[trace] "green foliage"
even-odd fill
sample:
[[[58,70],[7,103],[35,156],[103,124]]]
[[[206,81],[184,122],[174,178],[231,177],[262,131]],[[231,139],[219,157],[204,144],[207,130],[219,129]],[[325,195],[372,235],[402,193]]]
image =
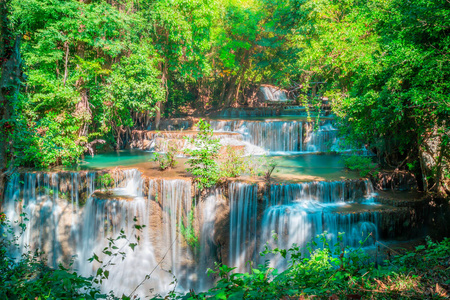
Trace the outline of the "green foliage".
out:
[[[343,156],[343,159],[345,167],[351,170],[355,170],[360,172],[359,173],[361,177],[365,177],[368,175],[372,176],[376,176],[379,171],[377,164],[373,162],[371,157],[362,156],[356,155],[352,155],[350,156]]]
[[[341,244],[342,234],[336,245],[329,245],[326,233],[319,236],[321,243],[320,247],[314,242],[307,246],[307,254],[303,256],[302,251],[295,243],[290,249],[272,249],[266,248],[260,255],[278,255],[288,262],[288,268],[280,273],[276,269],[269,267],[268,262],[251,268],[248,273],[235,273],[234,268],[218,264],[209,272],[219,278],[214,287],[204,293],[181,295],[172,295],[169,299],[283,299],[316,297],[327,299],[331,298],[340,299],[352,298],[357,299],[408,299],[416,297],[421,298],[426,294],[430,297],[443,298],[446,292],[438,285],[447,283],[450,278],[447,270],[450,253],[450,238],[437,243],[428,240],[427,245],[417,247],[415,252],[407,252],[392,259],[381,266],[372,261],[369,255],[361,248],[355,249],[343,248]]]
[[[254,157],[250,159],[249,166],[249,172],[251,176],[258,176],[263,177],[267,184],[270,185],[272,178],[273,173],[279,171],[277,170],[276,169],[277,165],[276,161],[272,158],[268,157],[266,155],[256,158]]]
[[[62,164],[69,165],[77,162],[86,150],[92,152],[95,144],[102,143],[106,140],[120,144],[120,128],[133,125],[131,116],[133,112],[145,112],[152,114],[155,109],[155,103],[164,99],[164,92],[160,85],[160,72],[157,68],[159,57],[145,31],[145,22],[140,12],[130,8],[133,3],[127,3],[128,9],[102,1],[85,2],[73,0],[41,1],[31,0],[19,1],[13,0],[11,18],[15,26],[16,34],[23,35],[21,51],[25,63],[26,83],[15,109],[18,116],[10,121],[15,124],[14,148],[15,164],[24,166],[47,167]]]
[[[158,162],[160,170],[162,171],[173,168],[178,163],[175,159],[175,157],[178,151],[178,148],[174,145],[169,145],[167,148],[167,152],[163,154],[157,153],[155,153],[153,159],[152,157],[152,161],[154,161]]]
[[[187,216],[186,225],[184,224],[185,222],[183,216],[179,226],[180,234],[183,236],[187,244],[193,249],[198,249],[199,245],[199,239],[197,235],[196,234],[194,226],[194,210],[192,209]]]
[[[99,176],[97,179],[98,184],[99,184],[104,192],[107,193],[111,194],[112,193],[111,188],[113,188],[115,183],[115,181],[113,177],[109,173],[105,173],[105,174]]]
[[[378,157],[379,162],[393,168],[405,168],[407,163],[422,162],[415,165],[412,171],[419,177],[424,175],[424,189],[432,188],[442,191],[444,174],[448,169],[449,155],[444,146],[449,135],[448,121],[450,104],[448,98],[449,88],[448,79],[450,72],[444,53],[449,46],[448,19],[450,11],[445,0],[436,1],[418,0],[407,2],[397,0],[360,2],[351,0],[339,2],[324,0],[320,1],[304,1],[300,8],[308,15],[299,24],[291,42],[300,49],[295,72],[291,78],[303,83],[322,82],[321,93],[328,97],[337,116],[341,130],[349,142],[368,145]],[[432,167],[424,165],[423,161],[427,155],[434,156]],[[430,152],[430,144],[438,142],[438,149]]]
[[[213,137],[213,133],[210,124],[201,119],[200,119],[196,126],[197,126],[199,131],[195,138],[186,138],[192,144],[194,148],[185,150],[186,154],[190,156],[189,160],[187,162],[189,165],[188,170],[194,178],[194,181],[200,191],[213,186],[217,183],[220,178],[220,169],[217,160],[220,148],[219,140]]]
[[[189,0],[95,1],[61,0],[11,0],[11,22],[15,32],[23,37],[21,49],[26,74],[20,96],[15,100],[12,115],[3,121],[12,145],[8,155],[17,165],[41,167],[76,163],[85,151],[93,152],[96,144],[106,141],[117,148],[122,146],[121,136],[133,123],[133,117],[166,112],[166,116],[188,113],[191,107],[203,110],[216,106],[230,106],[245,103],[258,84],[265,83],[296,87],[297,103],[306,106],[310,118],[310,108],[320,112],[322,95],[329,98],[346,141],[356,144],[364,143],[377,155],[379,163],[395,168],[403,168],[414,163],[412,170],[418,177],[423,175],[424,188],[442,191],[449,173],[449,88],[448,79],[450,72],[447,61],[449,10],[447,0],[380,1],[282,0],[236,1],[214,0],[199,2]],[[426,155],[432,155],[433,166],[425,166]],[[439,143],[436,152],[428,148],[435,142]]]
[[[221,177],[227,178],[234,177],[238,177],[247,171],[249,162],[244,156],[244,149],[238,149],[232,147],[232,146],[228,145],[226,149],[224,160],[222,161],[220,166],[221,172]]]

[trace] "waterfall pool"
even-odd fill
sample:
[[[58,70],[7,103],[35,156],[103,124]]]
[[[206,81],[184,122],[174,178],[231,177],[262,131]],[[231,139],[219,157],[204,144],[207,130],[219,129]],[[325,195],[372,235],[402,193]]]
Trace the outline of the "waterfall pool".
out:
[[[287,182],[310,181],[334,180],[355,179],[360,177],[357,172],[345,169],[341,156],[336,154],[297,154],[293,155],[279,155],[267,156],[278,164],[273,175],[275,181],[280,182],[289,181]],[[123,150],[90,156],[86,156],[80,164],[67,170],[98,170],[119,167],[130,167],[137,168],[149,175],[152,174],[159,176],[170,176],[169,172],[164,173],[159,171],[155,162],[150,162],[153,152],[136,149],[132,150]],[[179,162],[174,171],[180,176],[186,175],[184,165],[188,158],[176,158]],[[256,159],[260,156],[255,156]]]

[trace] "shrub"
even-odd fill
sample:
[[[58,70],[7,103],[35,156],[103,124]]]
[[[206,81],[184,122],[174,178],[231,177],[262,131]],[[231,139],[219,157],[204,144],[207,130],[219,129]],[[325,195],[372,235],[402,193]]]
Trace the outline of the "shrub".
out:
[[[195,211],[191,210],[188,216],[186,222],[182,216],[182,222],[179,223],[179,227],[180,233],[184,238],[187,244],[193,249],[195,249],[199,247],[199,238],[196,234],[194,226],[194,212]],[[187,223],[186,225],[183,223]]]
[[[98,183],[103,191],[108,194],[112,194],[111,188],[114,186],[114,180],[111,175],[112,174],[107,173],[106,174],[100,175],[98,178]]]
[[[220,167],[221,171],[221,177],[223,178],[238,177],[247,171],[249,165],[248,161],[244,156],[244,149],[238,149],[234,148],[229,145],[226,147],[225,158]]]
[[[351,170],[359,171],[360,176],[365,177],[368,175],[373,176],[374,176],[379,173],[379,169],[376,163],[373,163],[371,157],[352,155],[354,156],[348,156],[343,158],[344,163],[345,167]]]
[[[159,169],[162,171],[173,168],[178,163],[175,159],[176,153],[177,155],[178,149],[173,145],[169,145],[167,148],[167,152],[163,154],[157,153],[155,153],[153,158],[150,160],[157,162],[159,165]]]
[[[266,183],[270,185],[272,178],[273,173],[274,173],[277,166],[278,165],[273,158],[269,158],[266,156],[261,156],[263,157],[256,158],[252,158],[248,166],[250,173],[251,176],[258,176],[263,177],[266,182]]]
[[[191,166],[187,168],[187,171],[191,173],[194,178],[194,181],[197,185],[200,191],[213,186],[217,183],[220,178],[220,169],[216,160],[218,157],[220,146],[219,140],[213,137],[213,132],[210,125],[203,120],[201,118],[197,124],[199,131],[195,138],[186,138],[194,147],[191,149],[186,149],[185,153],[190,156],[189,160],[186,162]]]

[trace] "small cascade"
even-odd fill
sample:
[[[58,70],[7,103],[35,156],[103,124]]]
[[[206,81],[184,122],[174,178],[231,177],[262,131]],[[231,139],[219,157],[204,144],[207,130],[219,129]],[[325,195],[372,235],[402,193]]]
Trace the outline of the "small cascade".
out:
[[[303,123],[298,121],[241,121],[243,120],[236,121],[228,120],[224,121],[214,120],[209,121],[214,131],[223,132],[236,132],[242,134],[243,140],[257,146],[269,151],[280,151],[297,152],[302,151],[302,133]]]
[[[118,295],[129,295],[139,284],[157,265],[154,248],[149,235],[149,230],[146,226],[141,232],[135,229],[135,225],[148,225],[149,213],[145,197],[139,196],[130,201],[110,199],[99,199],[94,196],[89,198],[85,208],[83,226],[80,239],[81,243],[77,246],[79,269],[85,276],[94,275],[100,264],[96,263],[85,263],[95,252],[104,263],[111,261],[111,265],[103,269],[110,272],[109,279],[101,286],[105,292],[112,290]],[[169,290],[170,276],[158,269],[144,285],[137,291],[137,295],[144,297],[149,289],[154,288],[165,290]],[[102,255],[102,250],[108,246],[108,238],[117,238],[123,233],[127,239],[117,239],[114,246],[119,250],[110,249],[112,253],[119,251],[124,254],[113,257]],[[135,248],[131,248],[130,244],[138,244]]]
[[[193,264],[194,260],[193,254],[187,245],[182,245],[184,238],[179,232],[180,224],[183,222],[186,228],[192,206],[191,187],[190,181],[180,180],[160,180],[158,189],[160,193],[155,195],[157,202],[161,205],[162,213],[162,228],[160,228],[158,243],[160,249],[168,253],[170,259],[164,264],[169,263],[173,274],[179,280],[178,285],[181,290],[188,289],[190,284],[195,280],[193,273],[194,268]]]
[[[229,265],[237,267],[237,271],[246,271],[245,262],[250,260],[263,263],[255,256],[258,252],[262,251],[267,243],[271,246],[287,249],[296,244],[301,248],[305,247],[307,243],[315,239],[317,235],[327,232],[327,236],[332,246],[338,242],[338,232],[344,232],[343,245],[354,247],[359,246],[359,240],[365,240],[364,246],[372,245],[378,238],[378,227],[380,223],[378,211],[354,211],[350,208],[354,204],[358,205],[373,194],[373,188],[370,180],[349,180],[333,182],[313,182],[294,184],[273,184],[266,191],[263,202],[257,202],[257,191],[254,185],[243,183],[230,183],[230,232]],[[271,266],[282,269],[286,260],[280,260],[271,256]],[[350,207],[349,213],[341,209],[345,207]]]
[[[326,122],[316,130],[313,129],[314,125],[313,123],[309,123],[306,125],[308,134],[306,134],[305,138],[306,148],[305,150],[309,152],[317,152],[336,151],[339,149],[337,148],[338,144],[337,135],[338,131],[332,126],[331,122]]]
[[[261,108],[255,107],[257,108],[227,108],[220,111],[216,113],[216,116],[218,116],[226,118],[236,118],[257,117],[262,117],[275,116],[280,115],[280,110],[278,109],[265,107]]]
[[[291,184],[274,184],[270,186],[270,191],[266,198],[267,205],[288,204],[305,200],[312,200],[323,203],[352,202],[358,199],[362,199],[373,195],[373,187],[371,181],[367,179],[362,180],[326,181],[320,181]]]
[[[244,141],[270,152],[304,152],[309,153],[333,151],[340,151],[339,146],[339,140],[337,136],[338,131],[332,125],[330,121],[322,121],[318,130],[314,131],[314,122],[290,121],[267,120],[263,121],[229,120],[210,120],[209,122],[214,131],[219,132],[228,132],[239,133]]]
[[[257,237],[256,233],[258,225],[258,218],[257,187],[258,186],[244,183],[230,183],[229,190],[230,212],[229,223],[230,221],[229,252],[229,265],[237,267],[238,272],[245,270],[245,263],[256,258]]]
[[[379,212],[340,213],[330,210],[330,207],[324,206],[314,201],[304,201],[298,204],[278,205],[270,207],[264,212],[262,223],[261,246],[261,252],[266,244],[273,248],[276,247],[283,249],[288,249],[295,244],[300,247],[303,255],[307,254],[307,249],[304,247],[313,240],[320,245],[320,241],[317,236],[326,232],[326,237],[331,248],[339,242],[339,234],[344,233],[341,237],[341,246],[359,247],[361,242],[363,246],[372,246],[378,240]],[[278,256],[269,256],[261,259],[260,263],[270,258],[270,266],[283,270],[286,266],[287,261]]]
[[[193,137],[198,133],[195,131],[167,131],[161,132],[141,130],[134,130],[127,139],[127,145],[132,149],[138,149],[159,152],[167,152],[169,146],[173,146],[179,149],[179,154],[183,154],[183,149],[192,149],[194,146],[185,138],[189,137]],[[234,143],[241,144],[242,137],[239,133],[226,132],[214,133],[214,137],[222,141],[233,140]],[[225,142],[224,145],[230,144]]]
[[[261,91],[264,97],[264,100],[268,101],[279,102],[283,102],[288,101],[285,90],[280,89],[274,86],[267,86],[265,85],[260,87],[260,91]]]
[[[15,229],[15,235],[20,236],[19,241],[22,251],[26,250],[26,246],[32,251],[38,249],[45,252],[50,266],[56,267],[59,262],[67,261],[71,256],[69,249],[73,249],[78,240],[80,209],[79,205],[86,194],[91,194],[94,190],[95,172],[74,173],[70,172],[61,173],[20,173],[13,174],[7,185],[5,200],[3,208],[9,220],[18,220],[26,225],[25,231],[21,234],[22,230],[18,225]]]
[[[221,189],[213,189],[205,199],[196,205],[200,206],[201,216],[201,223],[199,235],[200,235],[199,244],[199,253],[201,254],[199,257],[198,267],[196,273],[198,277],[197,282],[197,290],[206,290],[212,286],[212,278],[206,276],[208,268],[213,269],[214,263],[218,261],[217,250],[217,246],[215,243],[215,238],[216,230],[215,226],[216,218],[217,206],[220,201],[223,200],[223,194]]]

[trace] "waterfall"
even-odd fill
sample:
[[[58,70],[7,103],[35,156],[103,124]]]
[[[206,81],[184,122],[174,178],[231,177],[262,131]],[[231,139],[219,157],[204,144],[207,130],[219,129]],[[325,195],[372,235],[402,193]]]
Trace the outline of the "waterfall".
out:
[[[199,246],[199,251],[200,255],[198,264],[198,268],[196,272],[199,276],[197,286],[197,290],[206,290],[212,286],[212,278],[206,276],[208,268],[213,269],[214,263],[218,261],[217,252],[217,247],[215,243],[215,233],[216,229],[215,227],[217,206],[220,201],[223,201],[223,194],[221,189],[216,188],[211,190],[202,203],[196,203],[201,206],[201,223],[199,235],[200,235]]]
[[[298,152],[302,151],[302,133],[303,123],[298,121],[242,121],[224,120],[226,121],[211,120],[210,123],[213,130],[221,132],[236,132],[242,134],[243,140],[257,146],[269,151],[279,151]]]
[[[112,290],[118,295],[129,295],[134,289],[157,265],[153,244],[150,240],[148,227],[146,227],[140,232],[135,229],[135,225],[148,225],[149,213],[145,198],[140,196],[130,201],[122,200],[90,198],[85,208],[83,229],[81,235],[81,243],[77,248],[77,252],[80,258],[78,262],[81,273],[87,276],[94,275],[100,264],[96,263],[90,264],[85,261],[95,253],[105,263],[109,261],[114,264],[103,269],[110,271],[109,279],[104,282],[102,289],[106,292]],[[167,292],[170,288],[169,283],[171,277],[157,269],[148,281],[137,291],[137,295],[144,297],[148,289],[157,288]],[[102,250],[108,246],[108,238],[118,238],[121,234],[121,230],[127,239],[117,239],[114,244],[117,250],[112,252],[122,252],[122,254],[115,257],[102,255]],[[137,245],[134,249],[130,246],[132,243]]]
[[[295,202],[306,200],[312,200],[324,203],[349,202],[366,197],[371,197],[373,194],[373,187],[371,181],[367,179],[362,180],[325,181],[319,181],[302,183],[288,184],[272,184],[270,188],[270,193],[266,198],[270,205],[283,204],[288,204]]]
[[[180,180],[161,180],[159,184],[160,193],[157,200],[161,205],[163,213],[162,218],[163,228],[159,234],[161,238],[158,244],[169,252],[171,268],[174,275],[178,279],[179,289],[188,289],[190,284],[193,280],[192,264],[194,259],[189,247],[184,247],[179,243],[183,241],[183,237],[179,233],[179,227],[182,221],[187,221],[192,206],[191,189],[191,185],[190,181]]]
[[[73,255],[78,255],[74,265],[81,275],[94,276],[100,264],[86,262],[95,252],[103,262],[111,261],[114,265],[108,266],[110,277],[102,286],[103,291],[113,290],[118,294],[129,294],[150,272],[154,271],[136,293],[141,297],[147,296],[150,289],[163,294],[173,290],[173,277],[177,278],[176,290],[183,291],[193,288],[199,291],[209,288],[213,279],[206,277],[206,270],[213,267],[215,261],[220,261],[218,248],[222,245],[228,246],[227,264],[237,267],[236,271],[243,272],[249,269],[245,262],[262,263],[264,259],[271,258],[272,267],[283,269],[286,263],[273,256],[260,258],[258,254],[268,244],[273,247],[288,248],[295,244],[302,248],[317,235],[326,232],[331,244],[338,242],[338,232],[345,232],[342,244],[355,247],[368,236],[364,246],[372,245],[378,238],[378,232],[383,220],[380,212],[367,210],[368,205],[361,204],[373,199],[373,186],[369,180],[350,180],[330,182],[313,182],[290,184],[273,184],[258,191],[258,185],[240,182],[230,182],[226,194],[221,188],[211,189],[203,199],[194,199],[190,180],[147,179],[136,169],[112,171],[114,186],[109,192],[98,190],[97,178],[105,172],[62,172],[56,173],[34,172],[13,174],[7,184],[5,199],[2,208],[10,220],[20,220],[23,211],[29,220],[25,231],[19,241],[22,251],[39,249],[45,251],[50,265],[55,267],[61,262],[67,264]],[[128,239],[118,239],[114,243],[125,256],[110,257],[101,253],[109,243],[108,238],[118,238],[123,233]],[[135,225],[145,225],[141,231],[136,230]],[[139,243],[133,250],[130,243]],[[16,232],[21,231],[17,225]]]
[[[22,235],[20,226],[15,226],[15,235],[20,237],[18,241],[23,252],[28,250],[33,251],[38,249],[46,253],[49,265],[55,267],[62,261],[67,261],[70,257],[68,250],[76,245],[79,226],[78,221],[80,212],[78,206],[82,194],[91,194],[94,190],[93,183],[95,176],[94,172],[74,173],[65,172],[61,173],[31,173],[13,174],[6,187],[6,194],[3,209],[10,221],[24,222],[26,228]],[[87,184],[82,187],[78,183],[82,180]]]
[[[276,87],[272,86],[262,86],[261,85],[260,90],[264,96],[265,101],[272,101],[281,102],[288,101],[285,91]]]
[[[318,152],[335,151],[340,150],[336,147],[338,147],[337,132],[339,131],[332,126],[331,122],[326,122],[317,129],[318,130],[313,130],[313,123],[308,124],[309,130],[308,129],[309,134],[305,137],[306,145],[306,151],[311,152]]]
[[[245,263],[250,260],[253,260],[256,256],[257,237],[256,233],[258,220],[257,189],[258,186],[244,183],[236,183],[232,182],[229,186],[230,216],[229,257],[229,265],[237,267],[238,272],[245,270]]]
[[[258,117],[263,117],[280,115],[280,110],[275,108],[269,109],[267,107],[261,108],[256,108],[227,108],[222,110],[217,113],[217,116],[228,118],[236,118],[255,117],[260,116]]]
[[[359,241],[363,240],[369,236],[364,245],[372,245],[378,238],[379,212],[364,211],[358,212],[342,212],[339,208],[350,203],[362,202],[374,192],[370,180],[348,180],[333,182],[313,182],[293,184],[272,184],[265,194],[263,202],[259,204],[257,198],[257,191],[254,185],[243,183],[232,183],[229,188],[230,202],[230,233],[229,264],[241,272],[247,270],[245,263],[250,260],[262,263],[266,259],[271,258],[270,266],[282,269],[286,266],[286,261],[271,255],[258,260],[256,254],[264,249],[265,245],[287,249],[296,244],[301,248],[305,247],[307,243],[315,239],[317,235],[327,232],[327,236],[332,246],[338,242],[338,232],[344,232],[343,245],[355,247],[359,245]]]
[[[337,131],[332,125],[330,121],[322,121],[318,130],[314,131],[314,122],[265,120],[265,121],[226,120],[225,120],[210,120],[209,122],[214,131],[219,132],[233,132],[241,134],[244,141],[272,152],[307,152],[312,153],[317,152],[338,151],[338,146]]]
[[[60,263],[68,263],[73,255],[77,255],[74,266],[84,276],[94,275],[100,264],[86,262],[94,253],[105,262],[111,260],[112,264],[105,269],[110,271],[109,279],[101,286],[104,291],[114,290],[116,294],[129,294],[154,268],[155,271],[136,293],[141,297],[147,296],[150,288],[159,293],[167,293],[175,287],[171,285],[174,276],[178,279],[177,290],[184,291],[190,288],[209,287],[210,281],[197,278],[198,271],[205,273],[207,268],[213,268],[213,263],[209,257],[202,258],[198,267],[196,258],[204,256],[203,251],[210,251],[214,243],[214,219],[216,198],[221,197],[221,193],[215,192],[200,205],[202,212],[194,211],[190,181],[182,180],[165,180],[145,179],[139,171],[132,169],[112,172],[115,187],[108,193],[95,191],[97,172],[26,173],[13,175],[7,184],[5,201],[1,207],[10,220],[22,220],[21,213],[25,213],[28,220],[26,229],[19,239],[20,251],[44,250],[50,266],[56,267]],[[180,225],[188,226],[190,212],[194,213],[193,226],[197,228],[201,225],[199,248],[191,249],[180,232]],[[119,239],[114,243],[125,256],[112,257],[102,254],[103,248],[108,247],[109,237],[114,239],[123,233],[128,239]],[[135,225],[146,225],[141,231],[136,230]],[[199,224],[196,219],[199,214],[204,218]],[[15,226],[16,234],[20,234],[20,226]],[[139,243],[133,250],[130,243]],[[14,254],[17,258],[21,252]]]

